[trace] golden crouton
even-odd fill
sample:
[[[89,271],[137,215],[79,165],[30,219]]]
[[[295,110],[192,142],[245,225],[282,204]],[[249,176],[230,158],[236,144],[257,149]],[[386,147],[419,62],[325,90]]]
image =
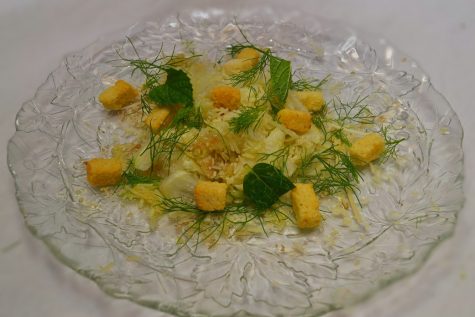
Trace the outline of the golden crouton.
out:
[[[223,65],[224,72],[228,75],[233,75],[250,69],[255,66],[258,62],[260,57],[260,53],[256,50],[252,48],[245,48],[239,51],[235,58],[230,60]]]
[[[299,91],[297,92],[296,93],[297,97],[302,104],[310,111],[316,111],[314,112],[321,110],[324,105],[325,105],[325,102],[322,91]]]
[[[131,85],[125,81],[121,80],[117,80],[114,86],[109,87],[104,90],[99,96],[99,100],[103,105],[106,108],[110,110],[119,110],[124,107],[129,105],[134,102],[138,95],[137,90]]]
[[[213,106],[217,108],[226,108],[230,110],[236,110],[240,105],[241,101],[241,97],[240,90],[237,88],[229,86],[219,86],[214,88],[211,92],[211,99],[213,102]]]
[[[370,133],[354,142],[350,148],[349,153],[354,163],[361,166],[366,164],[380,157],[384,150],[385,144],[384,138],[380,134],[376,133]]]
[[[206,181],[199,181],[195,187],[194,192],[195,201],[197,206],[200,210],[207,211],[211,211],[224,210],[226,202],[226,198],[227,184],[223,183]]]
[[[168,117],[171,111],[167,108],[154,108],[143,120],[143,121],[148,128],[149,126],[154,133],[158,131]]]
[[[236,60],[237,59],[248,61],[250,62],[251,67],[255,66],[258,62],[260,57],[260,53],[256,50],[252,48],[245,48],[241,50],[240,50],[236,56]]]
[[[310,130],[311,126],[311,115],[307,112],[290,109],[283,109],[278,112],[277,116],[279,121],[287,128],[297,133],[301,134],[305,133]]]
[[[319,200],[313,189],[313,186],[310,184],[303,184],[297,183],[294,188],[291,192],[291,197],[293,210],[297,221],[297,226],[302,229],[311,228],[317,227],[320,223],[322,218],[319,209]]]
[[[108,159],[104,158],[96,158],[85,162],[87,175],[87,179],[91,186],[96,187],[101,187],[115,185],[119,183],[121,179],[122,173],[122,160],[115,158]]]
[[[232,59],[223,64],[223,69],[225,74],[228,75],[232,75],[248,70],[253,67],[253,63],[252,60],[238,59]]]

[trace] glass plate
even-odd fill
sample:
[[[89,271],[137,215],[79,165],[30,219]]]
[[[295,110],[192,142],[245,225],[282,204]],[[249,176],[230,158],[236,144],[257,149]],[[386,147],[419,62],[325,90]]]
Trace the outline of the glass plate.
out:
[[[351,96],[369,94],[376,109],[387,114],[398,135],[408,138],[399,148],[399,158],[383,165],[378,183],[374,172],[365,171],[360,195],[366,202],[362,212],[364,224],[346,223],[330,212],[320,229],[309,233],[302,233],[290,228],[264,236],[257,235],[243,240],[223,239],[211,250],[204,244],[195,249],[186,247],[178,250],[176,230],[166,217],[160,219],[158,230],[150,230],[146,215],[117,199],[107,198],[88,187],[82,162],[108,149],[113,143],[126,138],[116,121],[96,102],[96,95],[120,77],[140,85],[141,78],[130,78],[131,68],[117,67],[117,50],[125,57],[133,57],[135,53],[123,34],[102,39],[82,51],[69,55],[38,90],[34,98],[23,105],[16,119],[17,131],[8,144],[8,162],[17,186],[17,198],[28,228],[49,246],[52,252],[65,264],[94,281],[108,294],[180,316],[315,316],[361,301],[390,283],[418,269],[436,245],[452,234],[463,201],[462,180],[463,154],[461,146],[462,130],[459,120],[445,99],[431,85],[428,77],[415,62],[378,37],[358,34],[339,25],[301,14],[281,14],[268,10],[251,10],[239,14],[237,21],[252,41],[263,47],[270,47],[284,58],[290,58],[303,75],[322,78],[330,72],[342,95]],[[163,44],[165,51],[195,49],[214,58],[223,54],[223,47],[241,38],[233,16],[219,10],[191,11],[159,22],[141,23],[131,28],[127,34],[143,58],[153,56]]]

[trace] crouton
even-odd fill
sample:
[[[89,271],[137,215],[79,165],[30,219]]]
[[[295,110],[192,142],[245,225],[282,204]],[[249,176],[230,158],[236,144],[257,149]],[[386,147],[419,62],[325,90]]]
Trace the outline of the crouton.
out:
[[[87,175],[87,179],[91,186],[96,187],[101,187],[115,185],[120,182],[123,170],[122,162],[120,159],[114,158],[109,159],[103,158],[96,158],[85,162]]]
[[[104,90],[99,96],[99,100],[103,105],[106,109],[113,110],[119,110],[126,106],[127,106],[134,102],[138,95],[137,90],[131,85],[125,81],[121,80],[117,80],[114,86],[109,87]]]
[[[322,91],[299,91],[297,92],[296,93],[297,97],[302,104],[310,111],[314,111],[315,112],[321,110],[324,105],[325,105],[325,102]]]
[[[167,108],[163,108],[157,107],[152,110],[143,120],[146,126],[151,128],[152,132],[156,133],[164,123],[165,121],[168,117],[171,111]]]
[[[200,210],[207,211],[211,211],[224,210],[226,202],[226,198],[227,184],[223,183],[207,181],[199,181],[195,187],[194,192],[195,201],[197,206]]]
[[[211,99],[213,102],[213,106],[217,108],[226,108],[230,110],[236,110],[240,105],[241,101],[241,97],[240,90],[237,88],[229,86],[219,86],[214,88],[211,92]]]
[[[357,165],[363,166],[376,159],[379,158],[384,151],[385,145],[384,138],[380,134],[376,133],[370,133],[355,141],[351,146],[349,150],[350,157],[351,157],[353,162]]]
[[[313,189],[312,184],[305,184],[297,183],[291,193],[292,206],[297,222],[297,226],[302,229],[308,229],[317,227],[320,223],[322,218],[319,209],[319,200]]]
[[[223,65],[224,72],[228,75],[233,75],[250,69],[255,66],[258,62],[260,57],[260,53],[256,50],[252,48],[245,48],[237,53],[236,57],[230,60]]]
[[[311,115],[307,112],[290,109],[283,109],[278,112],[277,116],[279,121],[287,128],[297,133],[301,134],[305,133],[310,130],[311,126]]]
[[[240,50],[236,56],[236,59],[244,60],[245,61],[249,61],[249,63],[251,66],[251,67],[255,66],[258,62],[260,57],[260,53],[256,50],[252,48],[245,48],[241,50]]]
[[[245,59],[232,59],[228,61],[223,65],[224,74],[228,75],[232,75],[251,69],[254,65],[253,60]]]

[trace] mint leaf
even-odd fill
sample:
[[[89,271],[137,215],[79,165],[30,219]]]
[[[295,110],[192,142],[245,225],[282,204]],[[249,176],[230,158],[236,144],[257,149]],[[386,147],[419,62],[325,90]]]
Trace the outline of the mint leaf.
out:
[[[271,165],[266,163],[257,163],[252,169],[244,178],[243,187],[245,196],[249,199],[259,208],[268,208],[278,201],[279,197],[295,187],[293,183],[287,178],[278,169]]]
[[[277,108],[281,108],[285,104],[291,83],[291,62],[274,56],[270,56],[270,92],[271,102],[273,106]]]
[[[151,89],[148,95],[151,101],[163,106],[168,106],[180,104],[186,107],[193,107],[193,90],[191,82],[187,74],[182,70],[171,68],[166,68],[167,78],[166,82],[162,85],[156,86]]]

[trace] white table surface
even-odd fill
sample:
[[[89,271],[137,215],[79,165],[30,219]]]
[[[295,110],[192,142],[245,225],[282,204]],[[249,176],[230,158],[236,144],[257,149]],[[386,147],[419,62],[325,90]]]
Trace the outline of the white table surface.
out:
[[[1,0],[0,6],[0,147],[3,151],[0,160],[0,316],[47,316],[52,317],[63,316],[76,317],[85,316],[144,317],[165,315],[126,301],[113,299],[105,295],[91,282],[63,266],[51,255],[43,244],[32,237],[24,225],[15,200],[14,185],[6,165],[6,145],[14,130],[14,118],[22,103],[33,96],[36,89],[66,53],[83,48],[101,35],[130,25],[154,11],[159,16],[177,12],[180,8],[219,2],[215,1],[163,1],[141,0],[128,1],[54,0]],[[475,204],[473,188],[475,176],[474,144],[475,128],[475,0],[447,1],[443,0],[405,1],[378,0],[350,1],[292,1],[273,1],[273,4],[305,9],[318,15],[345,22],[357,28],[381,34],[410,56],[416,59],[431,76],[433,84],[449,101],[461,119],[465,132],[465,180],[466,204],[460,215],[455,235],[440,246],[420,271],[382,291],[365,303],[328,315],[333,316],[452,316],[464,317],[475,316]]]

